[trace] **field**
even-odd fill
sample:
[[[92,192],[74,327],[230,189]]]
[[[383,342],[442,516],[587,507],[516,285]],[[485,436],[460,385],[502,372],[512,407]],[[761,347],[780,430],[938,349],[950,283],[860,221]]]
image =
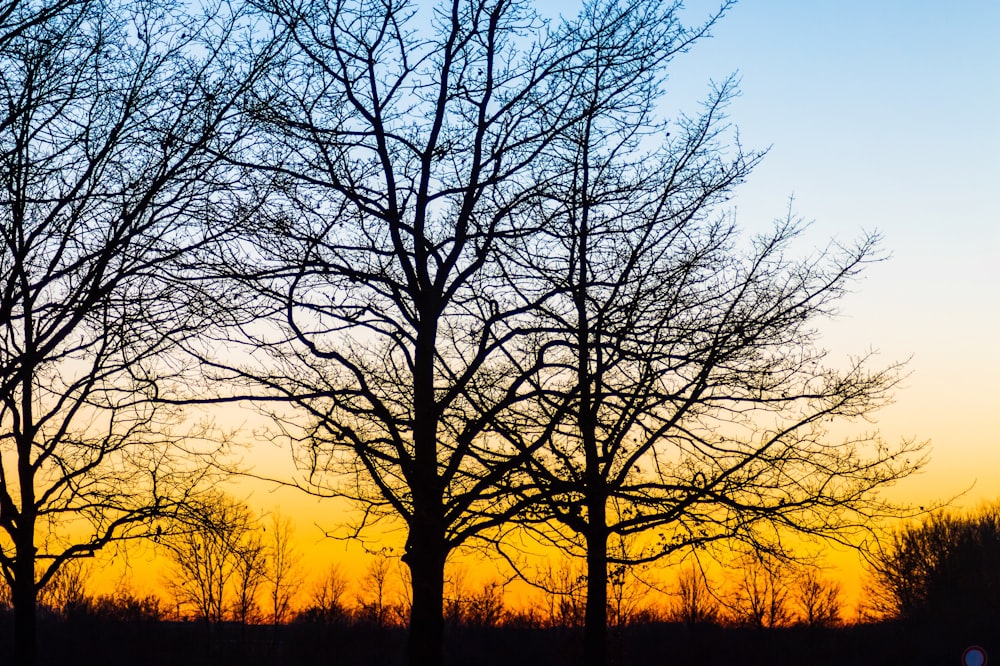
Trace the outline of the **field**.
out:
[[[405,633],[402,629],[312,624],[238,626],[233,624],[211,627],[195,622],[114,622],[86,619],[72,622],[46,621],[40,627],[40,666],[176,666],[299,666],[303,664],[341,666],[393,666],[404,662]],[[658,623],[634,626],[612,632],[611,663],[624,666],[723,666],[738,665],[881,666],[885,665],[930,666],[959,664],[963,650],[974,643],[1000,654],[996,621],[984,622],[980,626],[926,627],[889,623],[818,629],[801,627],[767,630]],[[580,633],[572,629],[502,627],[479,630],[452,628],[446,636],[446,663],[457,666],[569,666],[580,662]],[[4,618],[4,630],[11,630],[10,618]]]

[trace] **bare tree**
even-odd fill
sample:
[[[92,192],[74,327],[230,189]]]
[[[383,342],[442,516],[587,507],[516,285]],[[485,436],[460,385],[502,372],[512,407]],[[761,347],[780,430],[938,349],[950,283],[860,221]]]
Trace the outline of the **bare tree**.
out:
[[[165,620],[167,614],[162,600],[155,594],[141,594],[127,586],[116,589],[113,593],[97,595],[93,600],[91,613],[100,619],[118,622],[157,622]]]
[[[628,67],[640,48],[670,37],[674,16],[658,2],[622,3],[600,0],[579,20],[547,25],[525,1],[454,0],[423,20],[416,5],[399,2],[271,0],[260,4],[289,45],[283,67],[272,70],[269,86],[261,87],[255,115],[267,130],[256,162],[271,198],[254,229],[253,251],[240,262],[249,307],[270,308],[269,325],[255,324],[241,330],[260,366],[219,363],[223,378],[246,380],[259,400],[291,400],[311,419],[304,430],[291,418],[285,422],[307,477],[296,482],[316,493],[347,495],[366,503],[365,522],[388,516],[407,525],[404,560],[412,574],[409,663],[430,666],[441,662],[444,568],[448,554],[474,536],[493,530],[518,508],[516,497],[502,498],[492,489],[529,453],[490,435],[496,417],[524,396],[524,384],[511,374],[503,349],[517,333],[518,310],[506,296],[493,250],[499,239],[526,234],[535,226],[527,206],[550,175],[537,168],[553,141],[581,112],[575,103],[583,75],[578,54],[599,48],[609,67]],[[630,24],[643,39],[631,43],[619,25]]]
[[[628,624],[641,613],[640,609],[648,600],[648,593],[654,588],[645,578],[648,567],[644,565],[635,565],[625,564],[636,550],[635,539],[617,535],[609,540],[609,554],[621,563],[609,566],[608,577],[608,626],[620,628]]]
[[[350,610],[346,602],[347,593],[349,588],[349,581],[338,565],[332,565],[321,580],[313,588],[308,606],[297,616],[301,620],[326,624],[333,624],[346,622],[350,617]]]
[[[446,569],[444,604],[444,617],[447,624],[454,626],[461,624],[464,616],[464,611],[470,592],[466,584],[467,568],[463,565],[451,566]]]
[[[736,561],[737,580],[734,586],[727,595],[725,604],[732,620],[738,624],[762,628],[772,628],[786,625],[791,619],[790,603],[793,591],[790,563],[758,553],[752,553]]]
[[[219,624],[228,617],[244,622],[251,619],[257,602],[257,594],[266,574],[266,563],[257,520],[247,505],[226,495],[216,494],[189,508],[184,515],[185,521],[176,533],[161,540],[174,564],[168,582],[178,605],[192,607],[197,615],[211,624]]]
[[[693,565],[683,568],[678,574],[674,598],[668,614],[673,621],[682,622],[690,626],[716,623],[720,619],[721,607],[718,599],[713,592],[704,571],[698,565]]]
[[[77,0],[70,2],[11,2],[0,8],[0,249],[0,567],[13,593],[16,664],[34,663],[36,595],[70,559],[92,555],[110,542],[155,535],[156,518],[172,514],[206,471],[194,456],[203,448],[194,429],[181,433],[181,414],[160,401],[181,396],[186,367],[175,352],[207,324],[203,296],[194,281],[199,255],[223,237],[235,220],[211,229],[203,223],[230,218],[237,172],[218,157],[240,136],[234,104],[250,78],[247,68],[229,58],[229,41],[238,20],[221,5],[210,16],[185,16],[171,3]]]
[[[477,591],[470,592],[466,598],[461,621],[464,626],[479,629],[497,627],[506,616],[506,609],[503,596],[503,584],[496,580],[491,580],[478,587]]]
[[[756,551],[783,553],[781,533],[790,530],[847,541],[865,530],[870,518],[891,510],[876,491],[915,470],[923,461],[922,445],[909,441],[891,447],[867,432],[843,442],[826,435],[830,420],[859,420],[887,402],[901,366],[874,367],[870,353],[837,366],[818,345],[817,323],[827,316],[865,266],[880,259],[877,235],[863,235],[855,244],[835,244],[802,259],[793,258],[803,225],[790,213],[768,232],[745,240],[723,206],[764,155],[743,149],[725,114],[738,89],[734,77],[713,85],[700,113],[666,123],[655,114],[668,60],[710,29],[713,19],[694,32],[676,28],[651,47],[630,21],[580,53],[576,122],[565,124],[545,155],[545,180],[535,203],[534,219],[544,221],[533,234],[503,239],[503,264],[510,288],[521,296],[518,306],[535,315],[534,335],[506,348],[516,377],[535,372],[526,391],[534,400],[516,405],[517,418],[494,421],[516,449],[534,452],[522,476],[511,476],[511,492],[521,492],[526,508],[518,520],[538,538],[587,561],[586,655],[592,666],[606,663],[608,567],[648,562],[690,547],[737,541]],[[647,547],[625,555],[608,552],[610,538],[642,535]],[[604,56],[617,39],[636,48],[628,69]],[[605,20],[595,5],[586,16],[597,24]]]
[[[260,603],[260,591],[272,570],[268,555],[269,551],[260,532],[256,529],[252,529],[233,546],[235,560],[233,573],[234,591],[231,616],[244,628],[247,624],[256,623],[262,619]]]
[[[1000,549],[1000,505],[994,503],[965,514],[935,512],[917,522],[903,526],[883,541],[869,554],[872,573],[869,602],[877,616],[948,624],[987,621],[997,617],[997,610],[1000,606]]]
[[[609,573],[608,618],[609,626],[620,628],[630,624],[645,611],[644,607],[648,599],[649,586],[637,576],[632,566],[620,564],[610,568]]]
[[[798,610],[798,621],[802,624],[812,627],[827,627],[839,625],[842,620],[843,601],[842,596],[842,587],[840,583],[829,578],[822,577],[816,567],[806,567],[796,581],[794,597]]]
[[[534,577],[533,584],[545,593],[544,621],[548,627],[579,627],[583,625],[584,617],[586,581],[585,575],[571,561],[559,561],[555,566],[550,560],[541,574]]]
[[[452,567],[447,578],[445,605],[445,617],[449,624],[481,629],[498,625],[505,614],[505,608],[503,600],[503,584],[496,580],[471,586],[467,582],[468,569],[464,566]]]
[[[406,4],[273,0],[260,4],[289,48],[253,107],[264,134],[255,163],[270,198],[234,261],[233,278],[249,289],[246,303],[269,317],[238,332],[260,364],[219,364],[223,378],[244,381],[259,400],[289,400],[307,414],[308,424],[278,417],[299,454],[304,476],[294,483],[319,494],[346,495],[365,503],[364,524],[380,518],[400,519],[408,530],[403,560],[412,571],[411,664],[441,662],[445,560],[454,549],[479,536],[489,537],[517,512],[545,538],[588,559],[587,652],[594,665],[605,662],[608,566],[647,561],[696,544],[736,538],[764,549],[774,547],[774,526],[842,537],[882,509],[872,491],[910,472],[921,460],[918,446],[867,447],[868,438],[831,444],[822,433],[829,418],[861,418],[887,400],[899,368],[870,369],[866,358],[836,372],[816,345],[816,323],[878,252],[874,236],[797,261],[788,258],[801,228],[792,220],[780,221],[773,232],[741,244],[734,223],[717,210],[762,156],[742,149],[724,119],[737,88],[732,78],[713,87],[702,113],[669,127],[653,114],[669,61],[706,33],[730,3],[699,27],[686,29],[673,3],[593,1],[572,21],[543,25],[525,2],[454,1],[421,25],[415,7]],[[609,536],[659,532],[664,541],[636,558],[618,562],[608,556]]]
[[[381,628],[387,625],[391,615],[392,604],[390,595],[393,590],[393,559],[385,549],[375,552],[361,583],[361,595],[359,599],[363,619]]]
[[[82,560],[71,560],[57,571],[45,587],[39,591],[38,600],[40,606],[66,619],[85,614],[90,610],[94,601],[90,592],[87,588],[87,582],[93,573],[91,564]]]
[[[268,544],[269,556],[268,581],[270,585],[269,598],[272,624],[283,624],[289,617],[294,601],[303,584],[303,573],[301,569],[301,556],[293,545],[294,526],[291,519],[276,510],[271,516]]]

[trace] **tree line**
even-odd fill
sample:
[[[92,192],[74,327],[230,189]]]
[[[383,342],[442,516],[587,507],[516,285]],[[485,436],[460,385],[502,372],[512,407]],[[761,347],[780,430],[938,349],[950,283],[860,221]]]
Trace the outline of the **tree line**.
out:
[[[750,553],[729,563],[729,568],[707,572],[693,562],[681,567],[644,567],[639,571],[613,572],[610,577],[608,615],[617,657],[632,650],[621,641],[635,641],[637,631],[670,632],[681,626],[692,636],[714,634],[719,645],[737,644],[756,632],[789,649],[797,649],[796,631],[818,632],[813,637],[838,635],[838,641],[858,641],[866,628],[873,643],[901,636],[913,646],[938,643],[953,650],[971,640],[983,643],[996,620],[996,559],[992,555],[1000,543],[995,504],[965,514],[937,513],[899,528],[869,567],[869,581],[856,609],[847,609],[840,584],[814,563],[778,561]],[[89,586],[93,566],[79,559],[63,567],[43,590],[38,601],[50,635],[77,627],[125,627],[154,641],[171,625],[196,625],[208,630],[208,651],[221,649],[225,635],[244,641],[243,651],[262,644],[277,655],[293,642],[322,630],[334,646],[346,641],[390,640],[407,626],[410,604],[405,566],[387,549],[370,553],[364,573],[351,577],[336,565],[308,578],[290,541],[292,522],[282,515],[256,516],[243,504],[226,499],[222,511],[236,511],[251,517],[224,533],[230,547],[205,546],[203,560],[189,558],[191,543],[219,541],[217,526],[205,523],[197,536],[176,534],[173,544],[160,543],[172,560],[167,597],[140,593],[125,583],[112,592],[93,594]],[[504,592],[510,580],[473,580],[467,567],[452,564],[446,574],[444,622],[451,636],[536,636],[558,641],[580,630],[585,624],[586,582],[581,567],[566,558],[544,574],[545,592],[511,606]],[[0,584],[0,619],[11,610],[10,588]],[[248,553],[260,553],[254,568],[240,567]],[[205,580],[218,581],[217,591],[203,584]]]
[[[694,114],[663,119],[660,106],[672,64],[712,31],[733,3],[689,24],[678,2],[587,0],[575,17],[548,20],[519,0],[456,0],[432,6],[395,0],[273,0],[192,4],[162,0],[10,0],[0,11],[0,568],[13,596],[15,663],[34,664],[37,596],[67,564],[117,542],[236,529],[246,515],[209,512],[211,487],[226,470],[230,436],[184,418],[184,405],[249,401],[270,417],[274,434],[294,454],[300,474],[279,481],[321,496],[348,498],[363,508],[360,531],[382,520],[403,526],[410,584],[409,663],[442,663],[446,561],[458,548],[486,546],[530,579],[517,543],[553,545],[586,563],[584,641],[591,666],[606,663],[609,593],[620,570],[695,549],[740,547],[781,559],[789,532],[852,543],[878,517],[897,512],[877,491],[921,467],[926,449],[920,442],[885,443],[873,432],[846,439],[829,435],[830,422],[862,421],[890,399],[902,366],[878,364],[871,351],[841,363],[820,347],[818,328],[868,264],[883,259],[876,233],[802,252],[804,224],[790,211],[758,235],[742,234],[727,203],[765,154],[743,148],[726,112],[739,90],[734,76],[713,83]],[[245,580],[257,557],[246,543],[228,575]],[[211,544],[202,541],[187,554],[202,557]]]
[[[847,607],[841,585],[817,564],[771,558],[750,552],[709,573],[695,561],[681,567],[618,569],[610,575],[608,613],[610,626],[657,622],[774,628],[799,625],[832,627],[845,623],[898,620],[936,625],[991,621],[996,612],[997,559],[993,556],[1000,545],[1000,525],[996,503],[965,513],[936,513],[898,528],[870,556],[867,586],[854,611]],[[318,576],[309,576],[302,564],[302,554],[293,542],[294,522],[284,514],[256,515],[246,504],[218,494],[212,511],[216,517],[234,513],[239,519],[204,523],[195,530],[179,533],[158,542],[171,566],[165,573],[168,598],[137,592],[127,584],[112,593],[94,594],[90,588],[92,564],[78,559],[63,567],[41,592],[40,603],[45,613],[67,620],[87,615],[115,621],[201,620],[209,623],[270,624],[297,622],[337,625],[407,626],[410,603],[405,569],[389,548],[369,552],[364,573],[353,577],[335,563]],[[551,562],[540,578],[545,591],[531,600],[512,607],[505,598],[505,588],[513,581],[494,578],[473,581],[466,565],[451,566],[446,578],[445,619],[450,626],[485,628],[505,626],[567,628],[584,626],[586,576],[569,559]],[[0,584],[0,609],[9,612],[13,605],[9,587]],[[675,570],[674,580],[662,581],[662,573]]]
[[[79,560],[62,568],[38,599],[44,616],[63,622],[90,620],[125,623],[197,621],[209,625],[254,625],[311,624],[340,627],[407,628],[410,604],[405,577],[397,558],[381,551],[370,555],[363,574],[349,577],[336,563],[317,576],[310,576],[299,566],[276,577],[282,566],[274,558],[274,542],[252,570],[240,566],[247,553],[235,549],[226,557],[196,563],[185,553],[173,557],[167,576],[166,596],[138,591],[125,583],[112,592],[96,593],[91,589],[92,566]],[[682,568],[673,582],[650,583],[635,576],[612,584],[608,611],[611,627],[617,629],[636,624],[672,623],[769,629],[793,626],[837,627],[850,619],[839,584],[814,567],[755,563],[748,570],[730,569],[721,583],[715,583],[695,566]],[[580,629],[585,622],[586,586],[577,568],[564,561],[548,571],[549,591],[512,606],[505,594],[506,582],[495,578],[470,583],[468,570],[460,566],[449,568],[445,589],[445,626],[470,630],[503,628]],[[12,610],[7,588],[0,588],[0,612]],[[243,534],[242,546],[255,541]],[[204,583],[207,578],[215,584],[214,590]]]

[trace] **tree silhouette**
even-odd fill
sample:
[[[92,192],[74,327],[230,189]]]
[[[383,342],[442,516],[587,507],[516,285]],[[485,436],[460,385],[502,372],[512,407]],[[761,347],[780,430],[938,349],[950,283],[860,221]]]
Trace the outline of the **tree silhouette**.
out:
[[[330,625],[347,623],[351,618],[351,611],[346,602],[349,580],[337,565],[331,565],[322,578],[314,584],[306,607],[296,617],[296,621],[305,622],[315,622]]]
[[[244,624],[256,618],[258,592],[268,573],[266,554],[259,523],[252,510],[244,503],[221,493],[200,499],[186,508],[180,527],[161,541],[174,565],[168,582],[177,605],[192,607],[198,617],[211,624],[218,624],[229,618]]]
[[[738,624],[762,628],[773,628],[787,624],[791,617],[790,603],[793,592],[793,585],[791,567],[785,562],[754,553],[735,561],[737,573],[736,583],[727,596],[726,605],[731,620]],[[810,595],[809,601],[817,604],[819,600]]]
[[[618,628],[624,627],[639,615],[643,603],[648,601],[647,594],[652,587],[637,574],[638,567],[625,564],[618,564],[609,567],[608,586],[608,625]],[[625,539],[619,537],[616,544],[612,544],[608,551],[613,555],[620,554],[620,559],[627,560],[627,556],[629,545]]]
[[[303,575],[301,565],[301,554],[293,545],[294,525],[288,516],[276,511],[271,515],[270,528],[267,539],[270,564],[268,568],[269,596],[271,620],[274,624],[284,623],[290,615],[294,601],[303,584]]]
[[[677,578],[674,598],[669,609],[669,616],[673,621],[682,622],[689,626],[718,623],[721,616],[721,606],[719,601],[712,590],[706,575],[699,565],[689,565],[680,571]]]
[[[296,450],[303,477],[290,482],[317,494],[349,497],[363,504],[362,528],[383,517],[406,524],[403,559],[412,574],[409,662],[434,665],[441,662],[445,562],[451,552],[476,538],[492,539],[514,515],[540,537],[587,559],[586,651],[593,664],[605,663],[608,567],[646,562],[692,546],[736,539],[762,551],[779,550],[784,529],[848,540],[873,514],[889,510],[873,492],[912,471],[922,462],[919,444],[885,447],[864,434],[855,441],[830,442],[823,430],[830,419],[861,419],[887,401],[900,367],[872,368],[866,356],[837,371],[817,345],[816,325],[878,252],[875,235],[800,259],[791,258],[802,227],[790,215],[761,236],[742,242],[734,222],[717,210],[762,157],[741,148],[724,117],[737,88],[733,78],[714,85],[702,112],[668,127],[654,116],[669,61],[708,31],[730,2],[702,26],[684,28],[674,3],[593,1],[574,20],[545,25],[524,2],[453,1],[422,24],[417,9],[404,3],[269,0],[258,5],[285,50],[248,106],[260,130],[249,142],[256,153],[232,161],[256,168],[260,211],[226,262],[230,286],[249,321],[232,335],[246,345],[246,363],[212,359],[221,379],[243,384],[229,397],[291,402],[299,412],[272,414]],[[649,537],[646,549],[627,557],[608,556],[612,535]]]
[[[503,585],[496,580],[485,583],[477,592],[472,592],[463,601],[461,621],[464,626],[479,629],[496,627],[505,617],[507,612],[503,600]]]
[[[396,3],[271,0],[259,4],[288,48],[251,108],[262,129],[255,165],[261,174],[260,192],[270,196],[238,258],[233,256],[231,278],[248,290],[243,303],[251,318],[268,317],[239,331],[252,360],[241,366],[216,360],[222,379],[243,380],[258,400],[289,400],[307,413],[311,425],[301,430],[293,416],[282,422],[296,445],[306,477],[297,484],[319,494],[345,495],[366,503],[365,524],[387,515],[407,525],[403,559],[412,573],[409,663],[430,666],[441,662],[444,568],[448,554],[477,535],[492,531],[517,510],[518,498],[498,495],[495,488],[529,453],[490,434],[499,415],[525,396],[519,375],[509,375],[505,348],[518,335],[520,310],[507,296],[494,250],[499,240],[526,234],[538,225],[529,206],[548,178],[542,158],[556,137],[582,113],[575,102],[585,77],[579,54],[599,48],[608,68],[630,68],[638,47],[623,38],[621,25],[629,24],[647,46],[673,33],[674,14],[659,2],[596,2],[580,20],[545,24],[524,1],[455,0],[422,22],[414,5]]]
[[[197,274],[197,256],[223,237],[234,221],[210,230],[203,223],[233,217],[228,205],[237,174],[218,157],[238,136],[233,103],[250,76],[226,52],[236,19],[220,6],[214,17],[183,16],[171,3],[74,1],[70,2],[12,2],[0,9],[0,319],[0,568],[13,591],[16,664],[34,663],[36,595],[69,560],[91,556],[110,542],[155,535],[156,518],[173,513],[205,473],[195,456],[204,449],[194,428],[180,435],[180,414],[161,400],[181,396],[186,368],[175,352],[207,325],[203,295],[190,278]]]
[[[393,565],[394,561],[386,551],[382,550],[374,554],[361,581],[360,611],[364,620],[379,628],[383,628],[389,623],[391,616],[391,605],[390,593],[394,587],[393,572]]]
[[[273,568],[269,557],[270,553],[260,532],[252,529],[234,549],[235,561],[234,572],[235,592],[231,615],[244,629],[247,624],[255,623],[262,619],[259,597],[260,591]]]
[[[648,562],[691,547],[737,541],[754,551],[786,555],[780,533],[790,530],[847,541],[874,517],[892,509],[876,495],[880,488],[912,472],[923,462],[922,445],[910,441],[889,447],[872,434],[841,442],[825,435],[830,420],[859,420],[886,403],[899,375],[900,366],[872,367],[871,354],[849,360],[838,370],[818,343],[817,322],[827,316],[865,266],[879,259],[877,235],[864,235],[853,245],[837,244],[797,260],[793,253],[804,226],[790,213],[765,234],[742,239],[733,217],[720,209],[763,156],[743,149],[726,118],[726,108],[738,91],[732,77],[714,85],[700,114],[667,124],[654,114],[665,76],[663,63],[712,26],[660,35],[653,49],[628,21],[578,54],[581,78],[574,123],[567,123],[545,156],[545,181],[536,199],[533,219],[543,222],[533,234],[503,239],[505,278],[521,299],[517,306],[534,316],[532,339],[507,347],[514,375],[530,377],[530,400],[516,405],[517,417],[495,425],[516,449],[534,452],[521,475],[509,476],[511,493],[520,493],[526,508],[517,518],[533,537],[586,559],[587,595],[586,652],[592,665],[605,664],[608,567]],[[628,69],[605,60],[605,50],[619,44],[636,48]],[[609,553],[612,537],[637,538],[645,545],[631,553]],[[595,5],[588,20],[604,21]]]
[[[834,580],[822,577],[815,567],[807,567],[796,580],[793,597],[798,609],[798,622],[806,626],[813,627],[828,627],[838,625],[842,620],[843,601],[841,584]]]
[[[503,598],[504,586],[500,581],[492,580],[479,585],[470,586],[467,581],[468,569],[464,566],[452,567],[448,574],[446,584],[445,616],[449,625],[480,629],[496,627],[507,614]]]
[[[87,583],[93,572],[90,565],[82,560],[72,560],[59,569],[46,586],[39,592],[38,601],[40,606],[64,619],[70,619],[77,618],[90,612],[94,600],[87,587]]]
[[[932,514],[920,522],[905,526],[891,536],[871,557],[873,579],[872,600],[876,610],[883,615],[910,620],[930,620],[946,626],[955,626],[972,621],[986,621],[997,616],[1000,598],[1000,505],[992,504],[965,515],[942,512]]]

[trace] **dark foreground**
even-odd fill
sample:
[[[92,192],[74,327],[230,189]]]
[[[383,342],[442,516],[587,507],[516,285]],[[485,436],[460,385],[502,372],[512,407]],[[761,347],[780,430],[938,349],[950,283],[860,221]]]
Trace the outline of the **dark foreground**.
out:
[[[71,622],[47,621],[41,626],[40,666],[139,666],[305,666],[394,666],[403,663],[405,633],[402,629],[312,624],[242,627],[231,625],[210,628],[194,622],[116,622],[82,620]],[[829,629],[796,628],[763,630],[655,623],[612,632],[611,663],[624,666],[751,666],[755,665],[864,666],[870,665],[945,666],[960,664],[962,651],[971,644],[979,644],[1000,662],[1000,625],[993,620],[948,627],[889,623]],[[581,661],[579,633],[575,630],[507,627],[488,629],[450,629],[446,648],[447,664],[487,666],[568,666]],[[7,647],[0,649],[0,664],[7,663]],[[2,626],[9,642],[11,626],[7,619]]]

